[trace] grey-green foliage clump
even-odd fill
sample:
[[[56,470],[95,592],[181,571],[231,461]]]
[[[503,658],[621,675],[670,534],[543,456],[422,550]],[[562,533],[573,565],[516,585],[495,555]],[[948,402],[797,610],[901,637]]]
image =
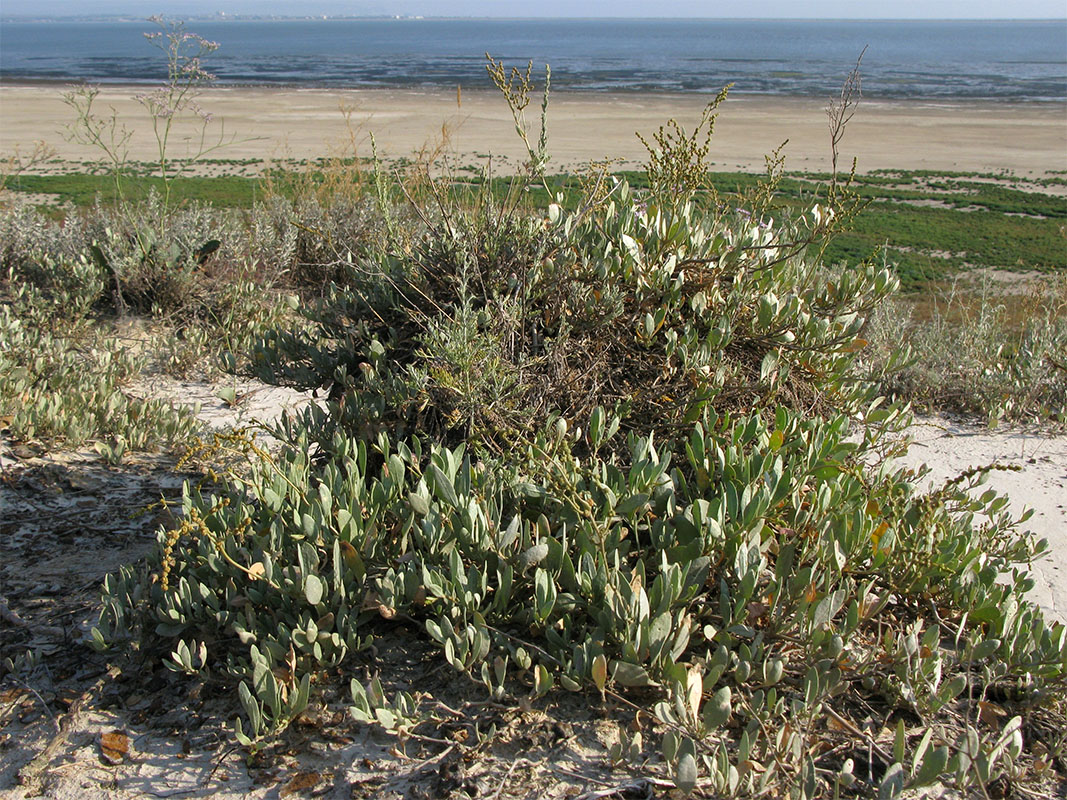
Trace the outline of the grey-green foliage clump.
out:
[[[31,315],[40,325],[69,331],[74,320],[82,330],[103,329],[112,320],[129,316],[152,321],[156,327],[182,334],[164,341],[159,366],[178,375],[186,372],[181,363],[206,362],[213,356],[234,363],[264,329],[281,323],[285,308],[278,290],[286,286],[285,278],[296,257],[291,243],[296,229],[289,221],[279,227],[269,208],[258,208],[245,219],[238,214],[196,204],[168,209],[155,193],[139,204],[98,205],[81,217],[71,215],[62,225],[21,204],[0,210],[0,291],[19,316]]]
[[[251,471],[231,474],[214,492],[187,488],[182,525],[159,534],[159,550],[142,571],[132,567],[109,579],[95,640],[103,648],[137,635],[176,671],[204,673],[236,687],[244,711],[236,734],[248,746],[282,730],[308,703],[312,684],[369,644],[382,616],[424,632],[457,671],[470,675],[495,700],[561,689],[626,697],[654,715],[662,735],[661,761],[680,788],[717,794],[887,797],[938,781],[966,787],[1028,779],[1038,738],[1050,758],[1062,758],[1067,632],[1023,597],[1032,584],[1024,569],[1045,547],[1022,534],[995,493],[976,494],[980,472],[923,492],[920,475],[891,467],[878,457],[881,430],[901,423],[903,410],[878,400],[856,366],[864,317],[896,284],[885,269],[827,270],[815,261],[820,239],[834,230],[834,208],[817,208],[797,221],[694,205],[688,196],[636,195],[620,184],[606,201],[531,215],[487,203],[465,210],[436,197],[437,215],[380,248],[341,255],[342,272],[299,332],[275,330],[256,347],[252,368],[269,381],[328,390],[329,403],[277,426],[285,446],[273,457],[241,434],[217,443],[249,457]],[[351,682],[353,717],[404,733],[430,721],[417,696],[384,697],[380,682]],[[612,758],[640,757],[642,744],[624,729]],[[891,744],[858,727],[866,716],[896,731]],[[995,701],[1005,723],[977,723],[983,709]],[[859,418],[868,432],[850,440],[849,425]]]
[[[125,450],[151,450],[189,440],[201,427],[189,409],[177,407],[164,400],[141,398],[126,393],[123,388],[140,372],[143,362],[121,349],[115,340],[98,337],[75,344],[70,340],[25,323],[4,307],[0,307],[0,413],[9,417],[7,427],[15,439],[59,441],[75,446],[97,439],[106,457],[117,461]]]
[[[991,424],[1000,421],[1067,424],[1067,276],[1059,275],[1039,283],[1028,292],[1015,294],[1009,302],[995,299],[990,281],[970,288],[961,283],[935,299],[929,318],[916,319],[899,308],[876,314],[869,327],[871,372],[876,375],[883,359],[906,336],[914,355],[906,369],[891,372],[883,379],[886,391],[920,406],[946,409],[986,418]],[[1022,320],[1012,326],[1011,319]]]
[[[20,271],[9,269],[6,303],[0,306],[0,414],[7,416],[10,435],[21,440],[62,441],[75,446],[96,439],[109,460],[119,460],[125,450],[149,450],[180,442],[194,436],[200,426],[188,409],[176,408],[166,401],[140,398],[126,392],[128,385],[141,374],[146,359],[134,355],[116,340],[101,333],[94,325],[91,314],[104,286],[104,278],[86,256],[42,255]]]
[[[426,231],[408,255],[365,255],[351,263],[343,284],[333,286],[326,301],[309,313],[313,330],[273,332],[257,349],[252,367],[263,380],[306,388],[327,388],[336,401],[331,418],[345,429],[406,435],[420,430],[451,443],[470,439],[492,449],[506,449],[512,436],[530,434],[554,415],[584,420],[598,404],[619,414],[624,428],[670,435],[711,407],[721,411],[776,407],[854,410],[869,388],[850,371],[864,314],[896,288],[891,271],[870,266],[844,271],[822,270],[805,256],[807,246],[826,232],[834,218],[817,206],[805,220],[776,222],[735,211],[711,215],[692,203],[636,196],[622,183],[605,206],[585,213],[565,213],[554,204],[547,219],[500,213],[490,208],[441,220]]]
[[[1035,732],[1057,705],[1067,658],[1064,626],[1050,627],[1021,595],[1030,582],[1020,575],[1003,584],[996,577],[1028,562],[1040,549],[1000,512],[1003,498],[967,494],[976,477],[924,495],[907,472],[864,473],[843,417],[806,420],[783,409],[767,421],[757,416],[698,420],[678,448],[630,435],[624,457],[574,456],[577,437],[592,446],[615,425],[598,410],[580,438],[552,427],[506,462],[443,447],[336,436],[330,457],[312,465],[305,437],[221,495],[186,494],[186,525],[161,535],[154,581],[131,570],[110,579],[98,636],[101,645],[138,626],[147,640],[172,651],[168,666],[242,681],[249,741],[284,727],[307,703],[307,682],[369,643],[378,617],[411,619],[439,644],[449,664],[478,678],[497,699],[519,690],[524,676],[540,695],[554,686],[626,692],[628,687],[650,687],[662,699],[652,710],[668,731],[664,753],[680,781],[694,767],[714,786],[755,793],[769,785],[806,780],[817,797],[845,764],[840,754],[821,758],[815,746],[831,719],[865,704],[942,726],[933,747],[905,737],[899,755],[901,786],[1011,772],[1016,761],[992,753],[1002,731],[962,728],[954,721],[988,696],[1022,711]],[[276,665],[286,665],[289,686],[272,677]]]

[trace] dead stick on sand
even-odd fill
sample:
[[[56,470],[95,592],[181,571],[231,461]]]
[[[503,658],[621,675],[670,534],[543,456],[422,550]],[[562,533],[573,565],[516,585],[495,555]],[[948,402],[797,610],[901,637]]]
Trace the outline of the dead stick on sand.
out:
[[[31,624],[24,620],[14,611],[10,609],[8,599],[0,594],[0,619],[16,627],[29,627]]]
[[[121,672],[116,668],[111,668],[88,689],[72,703],[68,711],[59,721],[59,731],[39,755],[18,772],[18,783],[28,789],[29,793],[40,793],[44,773],[60,748],[64,745],[78,715],[88,700],[102,689],[106,682],[117,677]]]
[[[527,765],[530,763],[527,759],[521,758],[512,762],[505,775],[498,786],[497,790],[493,796],[492,800],[499,800],[503,791],[513,772],[520,763]]]

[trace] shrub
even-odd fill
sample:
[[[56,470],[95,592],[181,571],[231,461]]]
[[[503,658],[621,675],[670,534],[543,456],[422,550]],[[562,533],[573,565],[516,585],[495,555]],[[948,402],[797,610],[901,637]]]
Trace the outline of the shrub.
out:
[[[9,299],[18,297],[17,314],[29,314],[37,326],[69,331],[74,324],[86,329],[108,319],[130,314],[152,318],[163,331],[159,336],[160,366],[180,376],[221,356],[234,370],[255,339],[267,328],[277,325],[290,310],[277,287],[284,285],[289,265],[278,262],[285,252],[265,227],[261,209],[243,219],[237,212],[217,211],[208,206],[192,204],[167,212],[156,195],[137,207],[106,208],[98,204],[86,214],[57,223],[22,205],[0,211],[0,229],[6,245],[0,253],[4,270],[0,289]]]
[[[118,341],[90,333],[73,340],[32,323],[32,314],[19,315],[6,306],[0,306],[0,414],[8,418],[9,434],[16,440],[42,440],[76,446],[95,439],[107,459],[118,461],[126,450],[151,450],[185,441],[196,435],[199,425],[190,409],[171,406],[167,401],[137,398],[124,391],[124,387],[141,372],[145,362],[131,355]]]
[[[307,703],[312,682],[369,643],[378,618],[407,620],[423,629],[449,662],[501,699],[525,687],[599,690],[649,706],[664,731],[661,751],[678,785],[749,795],[791,785],[798,796],[813,797],[865,780],[853,767],[863,757],[883,797],[940,780],[964,786],[1015,773],[1024,717],[1038,726],[1055,713],[1067,666],[1067,633],[1021,597],[1031,583],[1019,570],[1045,547],[1021,535],[994,493],[972,496],[981,474],[966,475],[926,494],[916,489],[920,476],[877,461],[877,428],[899,423],[902,410],[873,399],[870,385],[856,377],[863,316],[895,286],[886,270],[829,271],[810,261],[805,245],[821,230],[821,208],[804,220],[772,223],[741,214],[699,215],[683,202],[668,210],[620,185],[602,209],[571,212],[553,206],[547,218],[482,210],[453,213],[427,231],[410,255],[366,256],[309,314],[308,332],[275,331],[259,346],[252,364],[266,379],[331,390],[331,403],[278,426],[286,447],[273,458],[240,437],[219,443],[250,455],[253,470],[210,495],[188,488],[183,525],[160,533],[158,552],[142,572],[130,567],[108,581],[97,641],[102,648],[134,634],[175,668],[238,684],[244,715],[238,734],[250,746],[284,728]],[[382,698],[381,688],[352,684],[354,716],[403,731],[427,721],[416,697]],[[851,717],[864,705],[899,722],[898,744],[875,755],[856,738],[825,751],[815,746],[829,727],[862,737]],[[958,723],[992,692],[1021,715],[992,733]],[[907,734],[904,714],[938,722],[938,739]],[[846,436],[856,416],[873,426],[859,444]],[[633,750],[632,734],[622,731],[617,758]]]
[[[419,429],[451,443],[469,439],[483,446],[506,448],[516,433],[534,431],[553,415],[582,420],[599,404],[620,415],[624,427],[670,435],[706,407],[727,411],[787,405],[812,411],[857,408],[869,389],[850,372],[863,315],[896,288],[890,271],[871,267],[831,271],[807,258],[806,246],[825,229],[824,211],[816,207],[806,220],[773,222],[735,213],[708,216],[688,204],[660,206],[655,197],[638,198],[622,183],[604,208],[582,214],[551,207],[546,219],[487,209],[452,216],[430,227],[408,255],[369,256],[349,266],[346,280],[309,314],[312,331],[275,331],[258,347],[252,369],[265,381],[330,391],[336,419],[347,429],[404,435]]]
[[[912,358],[906,370],[891,370],[882,380],[886,394],[928,409],[942,409],[981,417],[993,425],[999,421],[1067,424],[1067,281],[1061,276],[1054,276],[1038,282],[1027,294],[1002,295],[989,281],[970,288],[958,282],[945,294],[935,296],[929,313],[921,316],[910,309],[911,303],[896,301],[874,314],[866,335],[872,340],[869,361],[873,378],[902,341],[908,341]]]
[[[953,727],[949,716],[974,711],[979,698],[995,693],[1010,707],[1053,708],[1067,667],[1067,637],[1020,597],[1030,582],[1019,575],[1005,585],[997,578],[1041,552],[1001,511],[1005,500],[990,493],[973,500],[974,475],[925,494],[915,491],[916,475],[902,471],[864,472],[845,417],[806,420],[783,408],[772,417],[701,418],[681,442],[656,444],[651,437],[628,436],[625,457],[594,453],[616,425],[600,409],[581,435],[554,425],[507,459],[481,458],[464,448],[335,436],[329,457],[315,463],[305,430],[275,460],[237,440],[252,455],[253,475],[209,496],[187,489],[182,527],[161,533],[150,576],[130,567],[109,581],[97,639],[101,646],[139,629],[147,645],[171,651],[168,667],[242,681],[241,698],[250,727],[238,727],[247,743],[285,727],[307,701],[309,681],[371,641],[376,617],[408,619],[424,627],[451,665],[478,678],[497,699],[530,682],[538,695],[557,685],[620,693],[646,686],[661,700],[653,711],[667,731],[663,752],[683,786],[696,763],[717,791],[756,793],[771,782],[817,787],[844,779],[842,753],[809,757],[814,740],[861,704],[916,714],[946,726],[937,746],[905,736],[896,755],[879,766],[887,785],[915,785],[1012,771],[1011,750],[995,754],[996,730],[967,756],[970,731]],[[272,677],[279,665],[287,664],[285,682]],[[977,757],[985,758],[984,773],[972,773]],[[578,441],[592,454],[574,456]]]

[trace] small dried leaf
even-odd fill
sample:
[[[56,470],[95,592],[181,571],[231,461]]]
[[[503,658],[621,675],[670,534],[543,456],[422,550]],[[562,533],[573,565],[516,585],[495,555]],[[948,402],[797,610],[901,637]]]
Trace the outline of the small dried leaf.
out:
[[[339,540],[339,549],[348,567],[354,569],[360,562],[359,555],[355,548],[350,542],[343,540]]]
[[[607,661],[604,654],[598,654],[594,659],[592,665],[592,678],[599,691],[603,691],[605,687],[607,679]]]
[[[829,730],[839,732],[851,732],[850,728],[836,717],[832,716],[828,716],[826,720],[827,726]]]
[[[878,549],[880,540],[889,527],[887,522],[884,521],[872,532],[871,537],[875,550]]]
[[[978,703],[980,721],[991,726],[1000,727],[1001,719],[1007,716],[1008,712],[997,704],[987,701],[980,700]]]
[[[122,763],[128,754],[129,744],[128,736],[124,733],[120,731],[111,731],[113,732],[101,734],[100,746],[103,760],[108,764],[115,765]]]
[[[692,720],[699,720],[700,708],[703,697],[703,678],[699,669],[695,668],[691,668],[688,672],[687,679],[687,704]]]
[[[249,576],[253,579],[262,579],[265,573],[265,565],[261,562],[255,562],[249,567],[248,572]]]
[[[631,590],[636,594],[642,591],[643,585],[641,574],[635,570],[630,581]]]
[[[279,791],[279,797],[285,797],[304,792],[316,786],[321,781],[321,775],[317,772],[305,772],[297,774],[286,783]]]
[[[748,624],[753,627],[758,622],[765,617],[769,610],[768,606],[761,602],[750,602],[747,607],[748,613]]]

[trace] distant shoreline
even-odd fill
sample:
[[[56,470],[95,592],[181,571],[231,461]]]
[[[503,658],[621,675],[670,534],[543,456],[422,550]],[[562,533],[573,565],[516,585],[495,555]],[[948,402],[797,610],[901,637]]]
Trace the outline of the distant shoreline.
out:
[[[270,91],[346,93],[351,92],[410,92],[428,94],[452,94],[458,85],[464,93],[495,93],[485,78],[477,83],[461,81],[451,85],[429,84],[401,84],[385,86],[359,84],[345,85],[301,81],[268,83],[262,82],[218,81],[211,84],[209,91]],[[1029,106],[1067,109],[1067,97],[1035,97],[1013,98],[930,96],[911,99],[898,96],[865,93],[862,100],[868,104],[891,104],[911,106]],[[620,87],[602,88],[554,86],[551,96],[571,95],[590,98],[618,96],[627,97],[645,97],[652,96],[676,98],[681,101],[713,97],[717,90],[693,91]],[[141,81],[121,80],[101,81],[43,77],[18,77],[10,80],[0,73],[0,87],[58,87],[67,88],[86,85],[112,90],[140,90],[161,85],[159,78],[146,78]],[[757,91],[733,88],[730,95],[735,100],[772,100],[826,103],[830,94],[794,92]]]
[[[926,23],[949,22],[955,23],[1018,22],[1063,22],[1061,17],[977,17],[955,18],[859,17],[799,17],[701,16],[508,16],[364,15],[327,14],[323,15],[281,15],[225,14],[207,14],[175,15],[191,22],[294,21],[497,21],[505,22],[602,20],[607,21],[686,21],[717,22],[721,21],[750,22],[754,21],[802,23],[849,22],[864,23],[873,22],[903,22]],[[7,22],[41,23],[48,22],[142,22],[146,17],[130,14],[99,15],[53,15],[43,16],[21,15],[0,15],[0,23]]]
[[[370,133],[384,157],[409,157],[448,138],[444,151],[453,165],[484,164],[491,154],[497,172],[515,171],[526,157],[503,98],[490,89],[463,89],[458,98],[456,90],[214,87],[204,92],[200,104],[215,115],[208,135],[236,136],[238,141],[214,153],[213,158],[312,159],[338,153],[354,142],[360,156],[370,156]],[[1008,171],[1034,176],[1067,170],[1067,103],[1015,101],[879,100],[864,98],[841,146],[841,164],[847,169],[855,155],[861,172],[883,169],[925,169],[984,172]],[[572,171],[593,159],[614,158],[619,169],[639,167],[647,155],[634,131],[647,137],[673,116],[688,130],[695,125],[709,96],[682,93],[578,92],[559,91],[552,94],[548,113],[550,171]],[[825,172],[830,162],[824,98],[732,95],[720,110],[710,156],[715,170],[763,172],[766,156],[788,138],[786,169]],[[55,148],[59,158],[73,162],[92,160],[98,154],[64,140],[60,132],[74,117],[61,98],[71,84],[0,81],[0,154],[9,155],[16,146],[23,152],[39,139]],[[112,107],[134,132],[130,159],[145,161],[155,157],[149,117],[132,99],[141,85],[105,85],[97,101],[102,111]],[[536,102],[527,110],[529,127],[536,136],[539,115]],[[339,107],[352,108],[350,132]],[[196,131],[179,129],[177,140]]]
[[[346,93],[412,93],[430,95],[454,95],[457,85],[418,84],[385,86],[356,84],[350,86],[310,83],[301,81],[272,83],[215,81],[205,88],[206,92],[246,91],[251,92],[315,92],[333,94]],[[907,98],[864,93],[861,101],[868,105],[972,107],[1026,107],[1067,109],[1067,98],[1007,98],[934,96]],[[549,97],[586,98],[590,99],[619,97],[632,99],[667,98],[683,102],[705,103],[719,90],[698,91],[630,88],[588,88],[553,85]],[[159,79],[99,81],[41,77],[21,77],[10,79],[0,73],[0,89],[9,88],[56,87],[64,89],[81,86],[91,86],[109,91],[142,91],[147,87],[157,87],[163,83]],[[830,94],[759,91],[731,88],[729,95],[731,101],[758,100],[826,104]],[[500,96],[485,78],[477,83],[460,81],[458,85],[463,94]]]

